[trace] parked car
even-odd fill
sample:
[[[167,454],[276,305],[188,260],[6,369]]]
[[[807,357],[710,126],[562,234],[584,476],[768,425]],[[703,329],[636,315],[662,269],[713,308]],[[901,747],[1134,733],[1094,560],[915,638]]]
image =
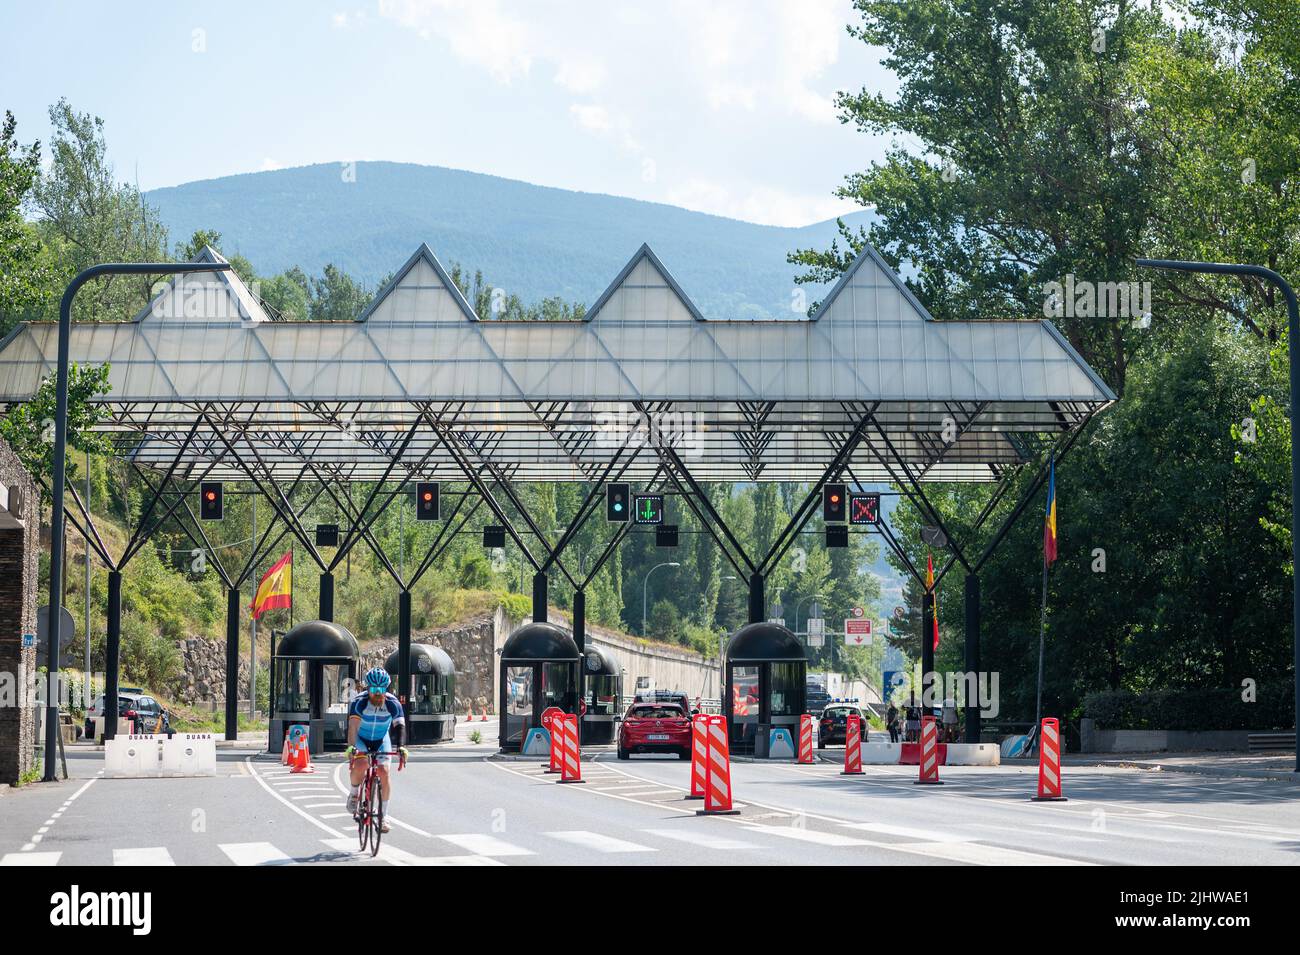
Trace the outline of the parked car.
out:
[[[675,753],[682,759],[691,759],[691,719],[688,710],[675,703],[646,702],[631,704],[620,725],[617,749],[618,759],[627,760],[634,753],[653,753],[660,752]]]
[[[838,701],[833,701],[826,705],[822,712],[818,727],[818,748],[821,749],[832,743],[845,744],[847,740],[848,715],[855,712],[860,718],[860,742],[867,742],[868,734],[867,711],[855,702],[846,703]]]
[[[153,732],[161,717],[164,722],[164,732],[168,722],[165,712],[160,704],[154,698],[140,690],[132,689],[119,691],[118,698],[118,717],[130,720],[131,733]],[[94,719],[103,716],[105,699],[102,693],[86,711],[85,737],[92,740],[94,734]]]

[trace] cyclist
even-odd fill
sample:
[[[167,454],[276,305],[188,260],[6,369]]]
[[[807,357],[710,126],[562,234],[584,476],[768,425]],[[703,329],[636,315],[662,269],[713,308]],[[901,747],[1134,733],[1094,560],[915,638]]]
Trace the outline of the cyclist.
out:
[[[398,698],[388,691],[391,681],[390,674],[382,667],[376,666],[367,671],[364,678],[366,691],[355,695],[349,707],[347,756],[350,763],[351,790],[347,803],[348,811],[356,815],[366,765],[359,752],[379,753],[377,772],[381,783],[381,808],[384,818],[381,831],[388,832],[387,814],[391,791],[389,768],[392,753],[396,748],[404,764],[409,752],[403,747],[405,723],[403,710]]]

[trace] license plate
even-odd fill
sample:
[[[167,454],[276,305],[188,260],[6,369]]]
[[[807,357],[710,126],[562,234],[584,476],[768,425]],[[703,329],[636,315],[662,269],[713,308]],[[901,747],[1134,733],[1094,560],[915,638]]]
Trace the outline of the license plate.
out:
[[[667,741],[670,737],[666,734],[650,734],[647,738],[653,741]]]

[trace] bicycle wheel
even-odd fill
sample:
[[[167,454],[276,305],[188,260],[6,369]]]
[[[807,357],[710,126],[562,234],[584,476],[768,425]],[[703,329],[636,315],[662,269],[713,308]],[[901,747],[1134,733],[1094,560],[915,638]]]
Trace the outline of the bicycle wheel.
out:
[[[371,828],[370,837],[371,848],[370,849],[372,857],[376,856],[379,850],[382,836],[383,812],[377,796],[372,801],[372,809],[369,818]]]
[[[368,773],[367,778],[363,783],[361,793],[359,797],[357,815],[360,850],[365,851],[368,845],[370,834],[370,822],[369,818],[371,785],[371,780]]]

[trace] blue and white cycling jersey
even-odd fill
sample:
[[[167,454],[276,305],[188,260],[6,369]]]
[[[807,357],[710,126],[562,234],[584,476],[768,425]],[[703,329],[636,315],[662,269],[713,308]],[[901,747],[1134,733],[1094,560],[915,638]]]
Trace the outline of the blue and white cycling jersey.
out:
[[[357,735],[358,742],[382,743],[386,746],[390,727],[394,725],[404,725],[404,715],[402,707],[396,696],[386,692],[384,702],[378,706],[371,704],[368,693],[359,693],[352,701],[349,707],[349,718],[356,717],[361,719]]]

